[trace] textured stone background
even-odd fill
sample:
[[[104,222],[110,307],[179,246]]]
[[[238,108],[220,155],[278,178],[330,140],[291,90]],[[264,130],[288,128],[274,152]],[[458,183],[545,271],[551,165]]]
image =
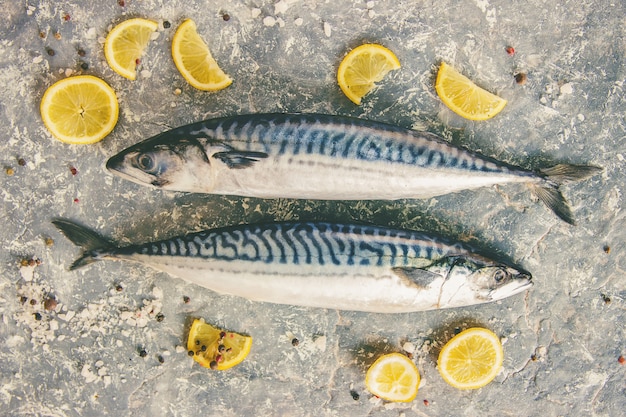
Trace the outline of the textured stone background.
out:
[[[128,415],[311,416],[620,416],[626,408],[625,368],[617,360],[626,353],[624,338],[625,284],[623,187],[626,133],[624,92],[626,43],[626,6],[622,0],[509,2],[505,0],[379,1],[264,1],[138,0],[72,1],[0,1],[5,17],[0,29],[0,127],[2,214],[0,265],[0,415],[57,416]],[[351,115],[439,133],[450,140],[499,159],[533,169],[560,162],[589,163],[605,167],[604,174],[564,189],[580,225],[569,227],[532,198],[524,187],[513,186],[459,193],[425,201],[319,202],[282,200],[274,201],[153,191],[107,175],[102,167],[108,157],[129,145],[168,128],[216,116],[269,111],[299,111]],[[104,262],[70,273],[66,268],[79,252],[49,224],[54,217],[71,218],[123,243],[146,241],[210,227],[249,222],[296,219],[367,222],[443,233],[505,253],[534,273],[535,287],[526,295],[493,304],[460,309],[390,316],[253,303],[239,298],[220,296],[137,264]],[[37,109],[44,90],[56,80],[81,72],[101,76],[117,91],[121,111],[117,127],[104,141],[92,146],[69,146],[52,139],[43,126]],[[492,384],[475,392],[461,392],[445,384],[436,371],[436,352],[455,330],[477,323],[488,327],[504,338],[505,368]],[[178,23],[192,16],[220,65],[235,81],[218,94],[195,91],[179,76],[170,57],[170,42]],[[216,373],[199,367],[185,353],[186,326],[194,316],[254,336],[254,347],[246,361],[228,372]],[[378,42],[394,50],[403,65],[358,107],[347,100],[336,85],[335,70],[346,51],[364,42]],[[454,115],[437,99],[433,85],[437,65],[443,59],[510,102],[502,113],[488,122],[468,122]],[[416,346],[414,357],[423,379],[416,401],[400,405],[382,403],[364,390],[365,369],[382,352],[401,351],[406,341]],[[137,81],[131,82],[110,71],[104,59],[102,42],[111,26],[134,15],[159,21],[158,37],[149,44]],[[59,303],[52,312],[41,303],[52,294]],[[514,73],[528,73],[526,85],[515,84]],[[21,267],[21,259],[40,259],[41,265]],[[504,51],[509,44],[517,50],[513,57]]]

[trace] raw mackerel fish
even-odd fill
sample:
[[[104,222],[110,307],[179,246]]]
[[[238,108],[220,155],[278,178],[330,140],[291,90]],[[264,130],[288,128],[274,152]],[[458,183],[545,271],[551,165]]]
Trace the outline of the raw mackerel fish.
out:
[[[511,264],[494,260],[477,253],[467,245],[413,231],[367,226],[320,223],[277,223],[265,225],[245,225],[208,230],[160,241],[120,247],[81,226],[66,220],[54,220],[54,224],[75,244],[85,250],[69,269],[74,269],[98,260],[109,259],[136,261],[222,294],[229,294],[257,301],[334,309],[386,313],[398,313],[467,306],[500,300],[527,290],[533,284],[529,273]]]
[[[564,221],[574,225],[574,216],[559,189],[559,185],[585,178],[599,171],[598,167],[562,164],[535,172],[502,162],[453,145],[433,134],[355,118],[312,114],[257,114],[221,118],[203,121],[167,131],[128,148],[109,159],[106,166],[111,172],[134,182],[166,190],[246,196],[252,197],[339,200],[390,200],[410,198],[427,198],[463,190],[508,183],[524,183],[529,185],[534,193]]]

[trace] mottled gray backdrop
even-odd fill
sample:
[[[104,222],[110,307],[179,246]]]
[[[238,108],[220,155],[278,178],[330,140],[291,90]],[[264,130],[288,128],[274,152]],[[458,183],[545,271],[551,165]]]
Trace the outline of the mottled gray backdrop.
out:
[[[186,0],[24,1],[0,0],[5,16],[0,27],[0,127],[2,213],[0,265],[0,415],[15,416],[149,416],[620,416],[626,408],[625,369],[617,360],[626,353],[624,338],[625,300],[624,219],[623,202],[625,141],[626,6],[622,0],[546,1],[467,0],[411,1]],[[596,164],[605,168],[604,174],[565,188],[579,224],[573,228],[557,219],[521,185],[464,192],[423,201],[324,202],[257,199],[158,192],[114,178],[102,169],[107,156],[166,129],[207,118],[241,113],[295,111],[350,115],[435,132],[455,143],[528,168],[542,168],[559,162]],[[66,269],[79,252],[49,224],[54,217],[72,218],[122,243],[156,239],[210,227],[250,222],[295,219],[365,222],[437,232],[507,254],[534,274],[535,286],[529,293],[495,304],[425,313],[382,315],[270,305],[219,295],[139,265],[106,261],[71,273]],[[121,105],[118,126],[104,141],[92,146],[69,146],[54,140],[44,128],[37,109],[44,90],[55,81],[80,72],[102,77],[116,90]],[[493,383],[477,391],[461,392],[445,384],[435,368],[438,349],[456,330],[475,324],[487,326],[504,339],[505,367]],[[192,16],[221,67],[235,80],[228,89],[213,94],[194,90],[179,75],[170,57],[170,43],[178,23]],[[225,373],[210,372],[189,359],[183,346],[189,321],[193,316],[255,337],[247,361]],[[334,77],[344,53],[363,42],[379,42],[394,51],[403,65],[357,107],[341,94]],[[468,122],[451,113],[437,98],[433,85],[437,65],[443,60],[509,101],[503,112],[487,122]],[[402,351],[404,346],[411,350],[423,380],[415,402],[390,405],[372,397],[364,387],[365,370],[381,352]],[[102,42],[111,26],[134,15],[159,21],[158,37],[150,43],[134,83],[115,74],[105,63]],[[525,85],[516,84],[515,73],[528,74]]]

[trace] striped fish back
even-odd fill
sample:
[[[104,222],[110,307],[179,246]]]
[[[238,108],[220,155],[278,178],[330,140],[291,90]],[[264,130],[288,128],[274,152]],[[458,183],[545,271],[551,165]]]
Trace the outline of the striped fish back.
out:
[[[224,228],[190,234],[185,236],[142,245],[137,245],[118,249],[115,253],[126,255],[139,254],[153,256],[165,256],[213,259],[224,261],[241,261],[295,265],[376,266],[385,267],[408,267],[415,266],[416,261],[436,260],[445,256],[466,255],[471,253],[471,249],[460,243],[451,243],[422,233],[369,226],[349,225],[322,223],[276,223],[267,225],[248,225]]]
[[[348,117],[312,114],[261,114],[237,116],[210,120],[191,125],[186,133],[196,137],[207,137],[246,150],[262,150],[271,155],[316,155],[333,158],[353,159],[365,161],[381,161],[437,169],[454,169],[484,172],[507,172],[511,170],[518,171],[515,167],[452,145],[436,135],[426,132],[419,132],[391,125]]]

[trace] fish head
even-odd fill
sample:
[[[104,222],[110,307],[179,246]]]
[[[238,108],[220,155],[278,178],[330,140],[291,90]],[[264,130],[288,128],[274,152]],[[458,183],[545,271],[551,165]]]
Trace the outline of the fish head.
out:
[[[533,285],[531,274],[521,268],[479,257],[474,258],[465,258],[457,259],[450,263],[440,294],[440,308],[457,307],[497,301],[525,291]]]
[[[109,159],[106,164],[106,168],[114,174],[136,183],[166,190],[183,191],[210,192],[214,183],[211,163],[207,155],[204,147],[196,138],[183,136],[173,137],[166,132],[127,148]]]

